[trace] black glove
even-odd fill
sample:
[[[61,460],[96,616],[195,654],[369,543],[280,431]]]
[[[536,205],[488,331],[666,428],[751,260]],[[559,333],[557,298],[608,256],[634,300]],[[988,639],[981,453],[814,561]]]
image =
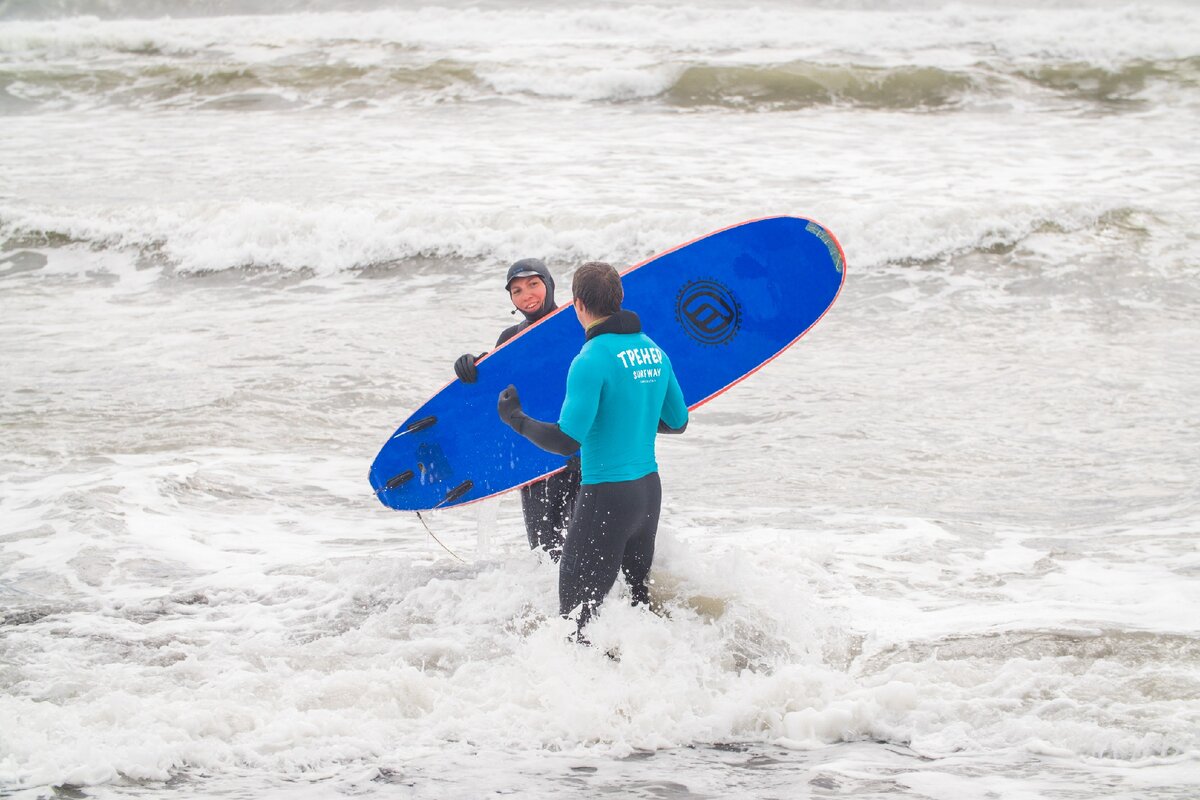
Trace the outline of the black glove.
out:
[[[476,356],[468,353],[460,356],[454,363],[454,371],[458,379],[465,383],[475,383],[477,380],[477,370],[475,362],[486,354],[486,352]]]
[[[497,406],[498,413],[502,421],[519,433],[521,424],[527,417],[523,411],[516,388],[511,384],[499,394]]]

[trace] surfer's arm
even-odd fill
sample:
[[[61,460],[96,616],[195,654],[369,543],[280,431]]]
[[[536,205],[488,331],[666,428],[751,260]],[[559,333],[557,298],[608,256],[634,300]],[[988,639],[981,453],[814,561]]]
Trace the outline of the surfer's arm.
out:
[[[586,359],[578,355],[573,361],[569,369],[566,384],[566,391],[557,426],[561,431],[576,441],[581,442],[585,439],[595,420],[598,409],[603,379]]]
[[[569,456],[578,452],[581,444],[560,430],[559,424],[536,420],[523,414],[520,427],[513,427],[517,432],[542,449],[564,456]]]
[[[686,429],[689,421],[688,411],[679,382],[671,369],[667,392],[665,396],[658,426],[658,433],[675,434],[683,433]]]
[[[515,387],[510,385],[501,394],[498,400],[498,412],[502,420],[518,433],[542,449],[561,455],[568,456],[578,452],[580,446],[579,442],[563,432],[557,424],[540,421],[528,416],[521,407]]]

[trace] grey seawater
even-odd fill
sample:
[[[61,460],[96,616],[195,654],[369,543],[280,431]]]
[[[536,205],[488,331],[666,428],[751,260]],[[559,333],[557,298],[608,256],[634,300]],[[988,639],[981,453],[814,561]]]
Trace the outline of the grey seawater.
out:
[[[223,796],[332,793],[436,797],[511,791],[542,797],[569,791],[654,797],[776,796],[949,797],[983,781],[991,790],[1067,797],[1184,796],[1194,789],[1200,641],[1188,620],[1196,569],[1195,397],[1199,375],[1195,277],[1136,262],[1144,231],[1124,216],[1075,235],[1049,230],[1014,245],[852,273],[843,298],[817,330],[760,374],[698,412],[688,435],[659,447],[666,494],[659,578],[669,619],[622,617],[601,636],[625,649],[619,665],[575,653],[553,633],[553,568],[524,554],[518,506],[508,497],[488,516],[469,511],[433,515],[435,531],[470,564],[453,562],[411,518],[376,507],[365,481],[366,466],[391,427],[447,377],[454,355],[506,323],[496,263],[410,262],[332,280],[247,271],[161,278],[132,292],[119,282],[13,273],[4,282],[4,532],[0,682],[27,736],[47,736],[59,769],[10,774],[23,783],[99,784],[74,792],[99,797],[179,792]],[[663,653],[669,711],[616,686],[656,684],[641,668]],[[865,693],[882,693],[831,722],[786,719]],[[570,719],[599,712],[613,716],[579,739]],[[1046,257],[1066,241],[1087,250],[1065,264]],[[888,704],[898,680],[913,697]],[[688,691],[713,693],[689,712]],[[62,713],[31,715],[28,700]]]

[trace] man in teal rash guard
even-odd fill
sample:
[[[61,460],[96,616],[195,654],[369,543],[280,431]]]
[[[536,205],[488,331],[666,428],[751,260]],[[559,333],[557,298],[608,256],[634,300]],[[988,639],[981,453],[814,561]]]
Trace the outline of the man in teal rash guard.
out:
[[[498,412],[506,424],[541,448],[566,456],[580,450],[582,465],[582,485],[568,529],[560,564],[560,612],[567,617],[578,607],[579,640],[588,620],[623,570],[635,605],[649,602],[647,579],[652,562],[661,504],[661,488],[655,458],[656,433],[682,433],[688,424],[687,406],[667,355],[643,332],[637,314],[620,308],[624,293],[618,272],[608,264],[593,262],[580,267],[573,280],[574,309],[586,333],[586,343],[570,365],[565,396],[558,423],[540,422],[524,414],[515,388],[511,385],[498,396]]]

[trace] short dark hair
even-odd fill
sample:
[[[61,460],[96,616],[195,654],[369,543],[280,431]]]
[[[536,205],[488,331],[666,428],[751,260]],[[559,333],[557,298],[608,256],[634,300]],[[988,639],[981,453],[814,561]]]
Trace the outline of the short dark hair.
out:
[[[607,316],[620,311],[623,298],[623,289],[619,273],[612,265],[602,262],[589,262],[578,268],[573,277],[572,284],[572,293],[574,298],[580,300],[589,313],[596,316]]]

